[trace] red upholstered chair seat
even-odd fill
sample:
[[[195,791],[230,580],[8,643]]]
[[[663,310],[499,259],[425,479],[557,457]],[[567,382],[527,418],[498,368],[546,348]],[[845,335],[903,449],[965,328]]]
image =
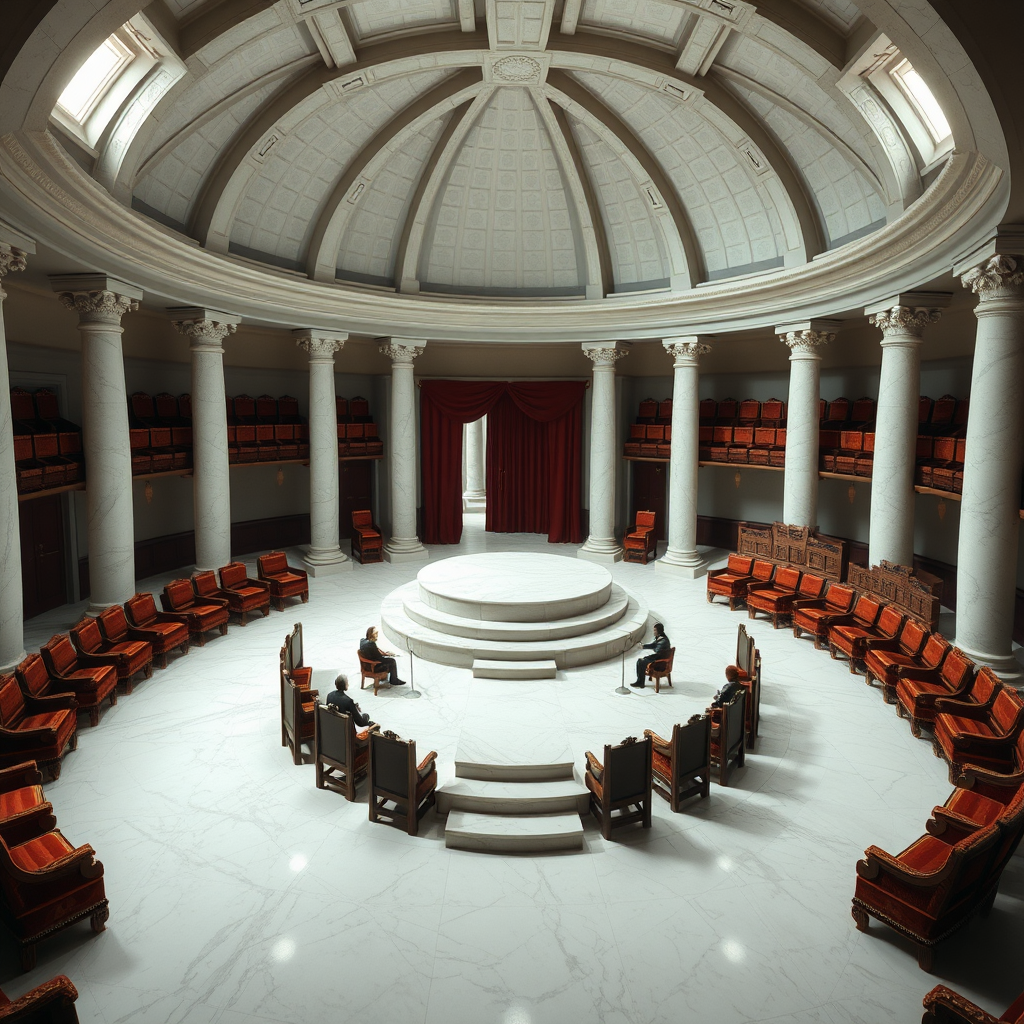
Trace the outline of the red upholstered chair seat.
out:
[[[284,552],[273,552],[257,558],[258,574],[259,579],[269,584],[271,597],[278,610],[283,610],[284,598],[298,596],[305,603],[308,599],[308,579],[305,571],[288,565]]]
[[[896,685],[895,694],[899,714],[910,718],[912,731],[920,736],[920,727],[933,723],[936,712],[936,702],[941,699],[965,699],[980,682],[983,691],[992,684],[994,698],[994,684],[974,677],[974,664],[958,649],[952,648],[943,659],[940,669],[924,668],[911,668],[902,673]],[[970,696],[971,700],[977,702],[977,698]]]
[[[799,637],[803,631],[812,634],[815,646],[818,650],[827,638],[829,628],[834,621],[849,614],[856,596],[855,592],[852,588],[839,584],[831,584],[824,599],[819,598],[814,600],[798,597],[793,604],[792,624],[794,637]]]
[[[903,625],[904,617],[894,606],[884,605],[881,609],[876,623],[864,622],[855,609],[855,622],[835,624],[829,630],[830,653],[834,659],[839,651],[846,655],[850,662],[850,671],[855,672],[857,663],[862,663],[869,647],[873,642],[891,640],[895,639]],[[858,609],[869,599],[862,597],[857,606]]]
[[[166,611],[187,615],[188,628],[191,636],[196,638],[201,647],[205,643],[204,633],[218,627],[223,635],[227,633],[229,611],[226,604],[214,604],[197,599],[189,579],[178,579],[164,586],[161,601]]]
[[[221,593],[228,601],[229,609],[240,615],[242,625],[246,624],[249,612],[258,610],[265,616],[269,614],[271,596],[269,584],[248,577],[246,566],[239,562],[233,562],[219,570]]]
[[[42,775],[34,761],[26,761],[11,767],[0,769],[0,835],[10,844],[19,843],[53,827],[52,805],[45,800],[41,784]]]
[[[946,712],[944,708],[954,706],[955,702],[939,703],[934,723],[934,742],[936,749],[949,763],[951,780],[956,780],[964,763],[1006,771],[1014,767],[1017,740],[1024,728],[1024,698],[1014,690],[1002,686],[996,694],[990,708],[980,705],[975,709],[963,704],[958,713]]]
[[[752,578],[754,558],[733,553],[729,555],[725,569],[712,570],[707,577],[707,599],[710,603],[715,595],[729,598],[730,609],[734,609],[736,601],[744,597],[748,583]]]
[[[799,570],[788,567],[780,567],[775,573],[773,580],[769,584],[749,583],[747,587],[746,601],[750,618],[755,618],[757,610],[771,615],[774,628],[778,628],[780,617],[789,615],[797,595],[801,574]]]
[[[187,653],[188,635],[187,626],[179,622],[156,622],[146,627],[140,627],[130,624],[127,618],[125,609],[116,605],[104,610],[97,618],[100,629],[107,641],[120,643],[128,641],[144,642],[151,645],[154,657],[161,667],[166,667],[166,654],[175,647],[183,647]]]
[[[42,674],[46,674],[48,691],[74,694],[79,710],[88,711],[92,726],[98,724],[99,708],[103,700],[108,699],[112,707],[117,701],[117,672],[113,665],[79,666],[77,655],[67,635],[55,635],[41,648],[40,656],[31,655],[17,668],[25,691],[35,694],[42,684]]]
[[[25,697],[13,675],[0,675],[0,767],[16,765],[33,759],[55,779],[59,777],[61,760],[65,747],[75,748],[77,740],[76,733],[76,713],[70,709],[46,710],[44,703],[32,697]]]
[[[117,642],[105,641],[96,619],[85,617],[70,632],[70,637],[84,664],[107,664],[115,667],[119,682],[125,683],[129,693],[132,688],[132,677],[142,670],[148,679],[152,672],[153,650],[149,642],[132,640]]]
[[[0,793],[0,819],[6,819],[22,813],[38,806],[44,802],[42,787],[37,785],[20,788],[7,793]]]
[[[873,644],[865,655],[865,670],[868,682],[877,679],[882,685],[887,703],[892,701],[900,670],[916,664],[930,638],[929,630],[913,618],[907,617],[896,641],[885,641]]]

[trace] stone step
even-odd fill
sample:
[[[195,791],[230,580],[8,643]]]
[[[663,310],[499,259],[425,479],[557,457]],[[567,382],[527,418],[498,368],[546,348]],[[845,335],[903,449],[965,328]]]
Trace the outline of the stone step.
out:
[[[444,814],[450,811],[470,811],[483,814],[525,815],[575,812],[581,814],[587,811],[589,803],[589,791],[574,778],[542,782],[512,782],[490,781],[457,778],[453,781],[437,788],[437,812]]]
[[[460,739],[455,758],[455,773],[457,778],[510,783],[570,780],[574,779],[574,765],[572,752],[564,737],[539,728],[530,737],[524,737],[518,732],[495,728],[489,732],[476,732]]]
[[[524,816],[526,817],[476,813],[468,811],[452,811],[448,816],[445,831],[445,847],[474,851],[501,852],[542,852],[560,850],[581,849],[583,844],[583,829],[580,817],[577,813]]]
[[[507,679],[533,679],[556,678],[557,670],[556,662],[552,660],[530,661],[504,661],[475,659],[472,664],[472,674],[474,678]]]

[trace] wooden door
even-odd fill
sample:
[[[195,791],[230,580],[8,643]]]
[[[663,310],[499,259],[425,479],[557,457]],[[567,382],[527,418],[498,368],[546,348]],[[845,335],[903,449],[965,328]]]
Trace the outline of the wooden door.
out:
[[[61,495],[51,495],[19,503],[22,567],[23,605],[26,619],[63,604],[68,601],[65,556],[63,509]]]
[[[636,511],[651,511],[655,513],[655,534],[657,540],[663,540],[667,535],[667,508],[666,495],[668,463],[634,461],[632,465],[633,469],[633,482],[630,525],[634,523]]]
[[[373,508],[373,462],[369,460],[357,460],[355,461],[342,461],[339,466],[340,510],[340,538],[348,538],[352,537],[352,512]]]

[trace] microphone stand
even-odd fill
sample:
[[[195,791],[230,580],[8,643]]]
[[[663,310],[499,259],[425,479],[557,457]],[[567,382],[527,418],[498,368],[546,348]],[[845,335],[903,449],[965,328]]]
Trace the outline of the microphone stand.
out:
[[[407,640],[407,649],[410,656],[410,675],[409,688],[403,695],[403,699],[418,699],[423,695],[415,689],[414,676],[414,664],[415,660],[414,653],[411,641]]]
[[[626,653],[636,644],[630,641],[629,633],[624,635],[625,643],[621,653],[621,674],[620,685],[615,690],[616,694],[627,695],[631,695],[630,689],[624,685],[624,675],[625,671],[624,666]]]

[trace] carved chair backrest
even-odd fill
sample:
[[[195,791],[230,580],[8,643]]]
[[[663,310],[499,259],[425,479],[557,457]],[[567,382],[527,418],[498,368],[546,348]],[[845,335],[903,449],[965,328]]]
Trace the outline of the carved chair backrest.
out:
[[[292,396],[284,395],[277,400],[279,416],[284,417],[294,417],[298,416],[298,399]]]
[[[31,654],[16,667],[15,673],[23,688],[30,694],[36,696],[43,695],[49,687],[50,677],[42,658],[39,654]]]
[[[285,724],[294,732],[297,723],[301,718],[301,709],[302,691],[288,678],[282,681],[285,688],[285,698],[282,705],[282,710]]]
[[[1002,682],[988,666],[983,666],[975,679],[971,692],[972,699],[979,704],[990,704],[1004,687]]]
[[[826,597],[826,604],[828,608],[833,609],[838,612],[847,613],[851,609],[856,595],[853,588],[840,584],[833,584],[829,587]]]
[[[222,589],[230,589],[245,584],[247,577],[247,569],[243,562],[232,562],[225,566],[219,570],[220,581]]]
[[[126,603],[125,608],[135,625],[142,627],[156,618],[157,612],[155,601],[152,593],[137,593]]]
[[[941,668],[941,679],[952,688],[958,688],[965,683],[975,670],[975,665],[960,649],[954,647],[947,654]]]
[[[780,590],[797,591],[799,585],[801,574],[801,570],[786,566],[777,569],[774,579],[774,586]]]
[[[722,755],[723,760],[739,747],[743,740],[745,731],[745,704],[747,695],[745,691],[739,693],[724,707],[724,720],[722,728],[722,733],[724,740]]]
[[[934,669],[939,667],[952,649],[950,643],[940,634],[931,632],[920,654],[920,659],[926,667]]]
[[[195,596],[192,589],[191,580],[182,578],[175,580],[165,585],[163,589],[168,603],[173,610],[184,610],[195,604]]]
[[[803,597],[815,599],[820,598],[824,592],[828,581],[823,577],[816,576],[812,573],[804,573],[801,578],[798,590],[799,594]]]
[[[857,601],[852,614],[859,624],[866,627],[873,626],[878,619],[882,609],[881,602],[869,595],[862,595]]]
[[[95,619],[87,617],[81,620],[71,629],[70,634],[72,641],[77,649],[83,653],[92,653],[97,652],[103,647],[103,639]]]
[[[258,557],[259,572],[261,576],[271,575],[286,572],[288,568],[286,555],[282,552],[272,552]]]
[[[749,676],[751,670],[754,641],[747,633],[745,624],[740,623],[738,627],[737,643],[735,664],[741,672]]]
[[[415,741],[404,741],[396,736],[385,736],[375,732],[370,734],[370,768],[374,788],[402,797],[409,797],[410,778],[415,762]]]
[[[851,413],[851,420],[854,422],[870,422],[874,421],[876,414],[876,405],[875,400],[869,397],[863,397],[853,402]]]
[[[218,588],[215,574],[213,570],[207,570],[194,574],[191,578],[193,589],[197,597],[211,597],[216,595]]]
[[[368,527],[372,527],[372,512],[369,510],[358,510],[352,512],[352,523],[355,528]]]
[[[303,656],[303,637],[302,622],[295,624],[291,633],[287,635],[284,647],[284,668],[289,675],[297,669],[304,667]]]
[[[355,729],[351,716],[334,710],[328,706],[318,704],[315,708],[318,751],[324,757],[347,764],[350,751],[354,749]]]
[[[235,396],[233,403],[235,415],[241,420],[246,421],[251,421],[255,416],[255,401],[251,396],[243,395]]]
[[[752,575],[759,581],[766,582],[771,580],[776,568],[773,563],[762,560],[755,560],[753,566]]]
[[[25,715],[25,704],[23,696],[14,675],[0,675],[0,725],[10,728]]]
[[[119,605],[113,605],[103,610],[98,617],[98,621],[101,631],[109,641],[116,642],[126,638],[129,628],[124,609]]]
[[[136,417],[143,418],[155,418],[155,408],[153,399],[149,394],[141,392],[137,392],[132,394],[130,401],[132,412]]]
[[[726,398],[718,401],[716,413],[719,420],[724,421],[731,420],[737,417],[738,401],[732,398]]]
[[[59,676],[65,675],[75,667],[77,662],[77,654],[67,634],[60,634],[52,637],[40,650],[49,671],[53,674]]]
[[[179,408],[177,398],[171,394],[165,392],[155,395],[153,399],[157,416],[161,419],[177,419],[179,415]]]
[[[890,605],[885,605],[881,611],[876,628],[880,634],[891,639],[896,637],[899,633],[904,620],[903,614],[895,607]]]
[[[275,420],[278,416],[278,400],[272,396],[264,394],[260,396],[256,399],[256,416],[262,420]]]
[[[673,748],[672,759],[678,775],[683,776],[695,774],[708,765],[710,755],[711,717],[706,714],[693,716],[686,725],[676,724],[673,730]]]
[[[604,791],[607,801],[613,803],[634,797],[640,797],[648,791],[650,785],[651,769],[651,739],[645,738],[642,742],[631,738],[615,746],[606,745],[604,749]]]
[[[648,527],[652,529],[655,525],[655,513],[652,511],[637,511],[635,523],[636,528]]]
[[[997,695],[992,707],[991,716],[993,731],[1005,736],[1015,738],[1016,733],[1024,719],[1024,702],[1016,690],[1004,687]]]
[[[845,422],[848,418],[851,401],[843,396],[829,403],[828,412],[828,420],[834,422]]]
[[[660,673],[671,673],[674,661],[675,647],[671,647],[661,659],[651,663],[650,670]]]
[[[727,567],[729,572],[738,575],[751,575],[754,558],[733,553],[728,556],[728,560]]]
[[[918,656],[924,647],[930,635],[928,629],[915,619],[908,617],[905,622],[899,636],[899,640],[902,650],[912,657]]]

